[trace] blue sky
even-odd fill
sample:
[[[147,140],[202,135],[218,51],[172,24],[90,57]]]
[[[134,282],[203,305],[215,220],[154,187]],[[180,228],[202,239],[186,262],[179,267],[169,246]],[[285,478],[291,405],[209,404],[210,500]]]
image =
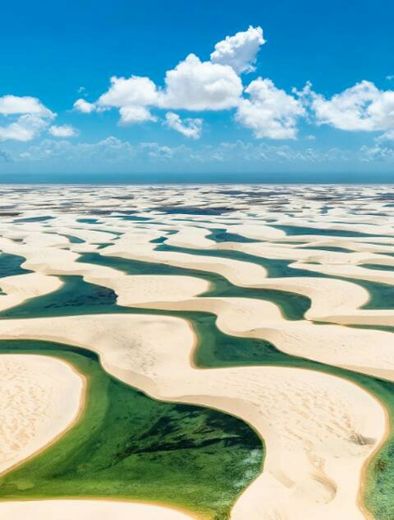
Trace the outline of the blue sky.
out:
[[[394,40],[392,36],[394,5],[390,0],[358,0],[319,2],[310,0],[198,2],[146,0],[142,2],[115,0],[111,1],[56,1],[6,3],[2,8],[2,17],[0,75],[0,181],[37,180],[147,180],[229,180],[392,181],[394,161]]]

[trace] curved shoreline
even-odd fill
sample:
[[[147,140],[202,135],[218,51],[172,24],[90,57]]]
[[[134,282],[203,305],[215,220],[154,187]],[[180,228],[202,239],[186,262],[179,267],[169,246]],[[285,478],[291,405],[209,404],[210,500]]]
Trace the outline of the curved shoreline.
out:
[[[116,292],[119,293],[119,303],[126,305],[134,305],[134,302],[127,301],[127,295],[125,298],[124,283],[126,279],[113,271],[102,269],[96,269],[91,266],[86,265],[86,269],[81,270],[76,262],[78,256],[75,252],[90,251],[98,250],[93,242],[100,237],[97,233],[94,237],[95,231],[84,230],[83,234],[87,241],[86,244],[68,246],[73,251],[69,251],[70,254],[61,254],[57,255],[56,251],[59,243],[59,237],[50,240],[45,237],[45,231],[40,237],[38,232],[36,237],[27,235],[26,243],[27,247],[23,246],[25,252],[26,251],[31,258],[26,260],[26,265],[32,266],[33,269],[46,274],[81,274],[87,280],[99,284],[107,284],[112,287],[116,285]],[[356,260],[362,263],[362,261],[370,261],[374,260],[379,261],[378,255],[362,253],[358,257],[354,255],[346,257],[344,253],[332,253],[321,251],[308,251],[297,246],[297,242],[290,246],[290,243],[295,239],[300,238],[305,241],[305,236],[294,235],[294,236],[287,235],[282,231],[274,227],[267,226],[265,230],[252,229],[245,224],[239,226],[227,225],[223,224],[229,233],[232,231],[241,231],[250,236],[258,234],[258,238],[262,240],[267,239],[268,243],[255,245],[246,243],[240,246],[236,244],[238,250],[258,251],[264,254],[269,251],[274,255],[281,257],[283,253],[289,250],[289,246],[293,248],[294,254],[294,265],[302,267],[302,262],[307,261],[306,268],[312,267],[312,272],[315,268],[313,265],[315,259],[322,259],[322,270],[326,270],[326,262],[330,273],[344,272],[341,266],[337,267],[336,263],[340,264],[344,258],[351,258],[349,269],[345,267],[348,271],[360,273],[364,268],[354,264]],[[305,279],[299,282],[300,288],[297,287],[297,283],[289,279],[285,280],[281,278],[268,280],[267,278],[262,282],[263,288],[266,283],[273,285],[276,283],[283,289],[284,286],[291,287],[291,291],[297,292],[299,290],[298,294],[314,293],[314,298],[312,298],[312,305],[314,308],[308,313],[306,317],[312,320],[317,319],[322,321],[350,323],[362,321],[363,323],[378,324],[386,324],[391,322],[394,318],[393,313],[389,313],[358,310],[360,306],[356,304],[356,291],[350,299],[347,293],[343,306],[339,305],[339,312],[337,305],[341,303],[339,299],[328,301],[327,296],[328,284],[319,283],[318,278],[313,278],[313,271],[312,274],[313,284],[317,283],[319,285],[317,292],[315,287],[309,288],[305,288]],[[256,327],[259,326],[263,329],[265,325],[267,330],[256,333],[255,329],[252,329],[253,319],[248,320],[250,330],[239,330],[239,326],[233,327],[231,320],[235,323],[238,318],[235,314],[242,315],[242,309],[246,309],[247,306],[245,301],[245,307],[234,305],[233,319],[230,312],[227,321],[220,318],[220,311],[217,315],[218,329],[230,334],[234,334],[237,337],[259,337],[263,334],[266,334],[269,340],[273,339],[273,343],[282,349],[290,355],[301,355],[301,350],[297,350],[290,351],[288,342],[291,337],[297,336],[297,341],[294,341],[295,348],[298,340],[298,335],[301,339],[304,325],[296,324],[290,327],[274,317],[268,325],[262,320],[260,324],[256,321]],[[355,370],[381,376],[385,368],[390,368],[390,363],[387,365],[389,358],[385,359],[385,355],[390,353],[383,349],[383,358],[374,364],[372,357],[364,356],[364,359],[350,356],[341,358],[344,349],[350,351],[347,344],[351,341],[351,335],[344,334],[335,336],[331,335],[333,340],[346,343],[344,345],[339,342],[339,353],[337,359],[335,359],[335,350],[333,348],[334,358],[327,357],[324,359],[326,349],[322,347],[320,354],[316,348],[317,358],[311,358],[319,360],[319,356],[323,355],[323,362],[330,363],[335,367],[338,360],[340,366],[352,368],[351,360],[356,365],[358,361],[361,366],[355,366]],[[383,398],[381,398],[369,388],[376,389],[376,385],[367,386],[359,385],[353,379],[348,379],[369,395],[384,411],[385,429],[381,442],[378,443],[370,454],[364,461],[359,474],[359,481],[357,499],[357,504],[362,498],[362,494],[365,490],[366,485],[367,471],[373,459],[382,448],[387,440],[388,436],[388,412]],[[187,225],[183,228],[183,234],[176,235],[169,241],[174,243],[178,242],[182,245],[195,241],[200,246],[209,250],[215,244],[208,236],[205,229],[195,227],[191,229]],[[250,283],[251,280],[256,278],[257,270],[252,274],[247,272],[248,266],[244,261],[244,267],[240,267],[242,275],[238,276],[236,264],[232,264],[230,271],[230,278],[236,283]],[[140,225],[136,234],[130,233],[124,243],[132,243],[134,236],[139,235],[146,238],[148,236],[153,239],[160,238],[160,225],[152,226],[152,230],[148,231],[149,226]],[[141,385],[152,385],[152,391],[158,390],[155,378],[148,381],[148,376],[141,373],[138,374],[134,373],[134,375]],[[152,296],[149,301],[153,308],[156,305],[164,309],[171,307],[171,297],[164,298],[165,302]],[[39,242],[44,250],[50,244],[52,251],[48,251],[50,254],[47,259],[43,253],[36,254],[34,248]],[[191,294],[189,303],[185,294],[183,298],[183,304],[188,305],[191,300],[201,300],[204,298],[198,298],[197,284],[195,294]],[[381,273],[377,272],[367,275],[376,278],[388,280],[393,278],[387,273],[383,276]],[[104,222],[103,226],[111,230],[111,222],[109,218],[103,217],[100,221]],[[176,227],[176,222],[171,222],[171,218],[163,218],[168,224],[167,229]],[[150,245],[146,248],[142,247],[143,253],[144,254],[157,256],[155,253],[150,251]],[[330,238],[318,236],[307,236],[308,240],[318,240],[324,238],[327,242]],[[113,242],[111,246],[104,254],[110,253],[120,247]],[[274,243],[276,239],[280,239],[287,244],[286,249],[279,244]],[[358,291],[357,300],[359,303],[363,298],[362,291]],[[321,328],[316,330],[322,335],[330,329]],[[103,362],[105,369],[111,369],[111,359],[109,363]],[[313,338],[313,328],[308,331],[309,339]],[[229,269],[223,269],[223,274],[229,276]],[[119,223],[119,228],[126,230],[127,226]],[[188,363],[193,367],[194,360],[192,356]],[[211,305],[219,307],[219,303],[214,303],[211,297]],[[355,229],[361,230],[364,224],[359,224]],[[335,381],[332,385],[333,396],[335,394]],[[363,509],[363,505],[361,502],[359,505],[365,516],[366,512]],[[146,245],[138,241],[137,248]],[[337,240],[337,245],[346,243],[345,241]],[[73,220],[71,217],[64,218],[65,222]],[[215,399],[212,396],[211,402],[209,406],[214,404]],[[69,231],[73,228],[65,226],[64,230]],[[36,230],[40,229],[40,225],[33,225]],[[383,244],[382,248],[388,247],[383,239]],[[219,247],[225,249],[228,244],[224,244]],[[381,355],[382,351],[379,347],[377,355]],[[206,300],[205,305],[210,306],[210,302]],[[329,312],[331,306],[336,312]],[[149,314],[149,309],[146,307],[145,313]],[[211,267],[216,263],[210,260]],[[193,349],[197,350],[198,346],[194,345]],[[311,373],[317,370],[310,368]],[[247,385],[246,374],[245,370],[245,383]],[[286,334],[282,331],[286,326]],[[165,373],[165,377],[169,377],[169,373]],[[297,217],[291,221],[297,222]],[[115,237],[113,233],[110,242]],[[330,241],[335,243],[335,237]],[[117,277],[115,285],[113,278]],[[373,339],[373,334],[367,336]],[[339,378],[346,379],[346,377],[339,376]],[[315,341],[318,341],[317,332]],[[284,370],[283,374],[290,373]],[[324,481],[324,472],[321,475]],[[391,260],[385,262],[392,264]],[[343,290],[345,294],[345,287],[343,284]],[[222,218],[224,223],[227,218]],[[20,246],[16,246],[20,252]],[[319,297],[319,291],[323,297]],[[307,264],[310,260],[312,265]],[[368,229],[372,231],[371,225]],[[294,385],[295,391],[298,387]],[[149,261],[156,261],[151,258]],[[331,293],[335,292],[334,287]],[[26,231],[30,227],[26,226]],[[384,258],[380,260],[384,263]],[[367,350],[368,345],[364,345]],[[265,372],[269,375],[269,370]],[[285,430],[284,425],[281,429]],[[247,222],[247,218],[246,220],[240,222]],[[349,227],[351,223],[349,218]],[[368,240],[368,237],[362,240]],[[166,291],[162,294],[165,296]],[[302,218],[298,220],[302,222]],[[339,284],[337,288],[339,292]],[[183,308],[181,304],[179,308]],[[197,334],[197,330],[193,329]],[[194,365],[195,369],[198,365]],[[220,401],[220,397],[216,398]],[[371,347],[370,351],[374,350]],[[327,374],[329,372],[327,367]],[[325,347],[326,343],[322,346]]]
[[[141,373],[136,379],[136,368],[130,368],[132,371],[128,373],[127,379],[131,378],[129,384],[142,388],[150,394],[157,398],[166,400],[187,402],[200,405],[211,407],[213,406],[232,414],[242,418],[245,422],[251,423],[260,430],[263,438],[269,443],[267,451],[268,458],[266,463],[268,464],[268,459],[271,460],[274,453],[272,449],[275,444],[272,444],[273,438],[271,434],[267,436],[266,425],[259,420],[258,423],[255,422],[256,418],[253,419],[252,410],[245,408],[247,401],[242,400],[242,408],[241,404],[233,401],[239,393],[233,395],[230,393],[226,398],[222,391],[221,393],[221,397],[215,397],[216,392],[212,390],[221,386],[220,379],[227,378],[227,374],[234,374],[230,377],[235,377],[235,374],[239,374],[239,377],[246,381],[245,376],[249,375],[260,380],[264,373],[264,379],[267,380],[265,384],[269,384],[267,378],[276,377],[274,378],[281,377],[281,381],[284,382],[283,376],[290,377],[290,381],[295,377],[294,382],[302,380],[304,385],[305,382],[310,380],[312,387],[310,388],[319,388],[313,386],[315,383],[319,385],[324,382],[324,384],[331,388],[334,382],[334,388],[337,386],[341,396],[342,394],[342,386],[347,388],[346,393],[346,401],[350,398],[353,393],[357,394],[357,402],[359,401],[361,396],[371,403],[370,399],[364,391],[360,394],[361,390],[352,383],[344,380],[339,377],[335,377],[321,373],[319,374],[312,370],[307,370],[287,368],[269,367],[263,367],[231,369],[224,370],[220,369],[216,370],[212,369],[208,371],[204,370],[202,375],[201,371],[194,371],[194,376],[192,377],[193,372],[189,372],[189,378],[195,379],[197,377],[195,382],[197,385],[195,390],[193,390],[194,384],[191,380],[187,387],[185,385],[183,392],[180,387],[176,392],[173,382],[170,387],[166,382],[167,374],[161,383],[159,378],[155,383],[156,378],[152,379],[148,374],[144,375]],[[21,337],[18,333],[17,337],[33,338],[59,341],[59,335],[54,336],[50,334],[44,334],[43,325],[45,323],[49,324],[48,320],[44,319],[36,319],[30,320],[30,324],[38,326],[41,332],[35,334],[31,328],[32,327],[27,327],[29,320],[17,320],[23,327],[24,332]],[[126,375],[123,371],[119,371],[112,362],[109,365],[104,356],[102,364],[107,371],[109,370],[117,377],[122,376],[122,380]],[[114,320],[115,316],[106,316],[105,321],[103,316],[99,315],[95,317],[90,316],[82,321],[86,324],[84,327],[86,331],[86,325],[90,320],[98,319],[107,323]],[[201,384],[207,383],[207,375],[212,384],[215,381],[213,389],[207,393],[208,389],[204,391],[204,395],[197,395],[201,392]],[[55,326],[54,322],[63,323],[62,328],[63,331],[71,329],[66,324],[69,320],[66,318],[55,318],[49,321]],[[163,377],[166,373],[170,374],[169,369],[174,370],[173,365],[169,365],[167,370],[164,366],[160,369]],[[64,333],[62,333],[63,338],[63,342],[75,345],[75,339],[70,337],[65,341]],[[115,319],[118,323],[116,328],[118,335],[120,331],[119,326],[122,320],[120,315]],[[86,339],[82,344],[79,342],[80,345],[84,347],[92,348],[92,344],[88,347],[89,342]],[[77,319],[71,318],[73,323],[82,325],[81,318]],[[4,339],[16,336],[13,334],[8,334],[5,336],[3,331],[2,336]],[[16,325],[15,320],[7,321],[7,326]],[[100,353],[100,348],[98,344],[94,343],[94,351],[97,347]],[[238,518],[235,513],[236,509],[233,512],[233,519]],[[129,324],[131,316],[128,315],[126,320]],[[152,320],[157,321],[157,316],[152,316]],[[240,497],[245,497],[246,501],[247,491]],[[145,322],[149,316],[144,315]],[[190,359],[190,351],[186,356]],[[319,400],[319,410],[321,406],[321,402]],[[181,380],[177,378],[178,384],[179,384]],[[266,476],[266,471],[261,474]],[[264,483],[267,477],[263,477]],[[136,324],[141,318],[139,316]],[[159,382],[160,387],[156,387]],[[298,469],[303,466],[298,465]],[[168,317],[166,321],[171,319]],[[179,365],[179,369],[183,364]],[[189,388],[191,382],[192,387]],[[285,401],[281,404],[285,405]],[[352,413],[355,412],[354,407]],[[374,409],[376,413],[378,409]],[[376,429],[374,425],[372,429]],[[270,466],[266,466],[267,470]],[[106,324],[102,323],[103,327]],[[184,381],[183,376],[181,381]],[[200,388],[198,393],[197,388]],[[354,387],[354,390],[349,390]],[[370,408],[370,413],[373,411]],[[375,421],[378,419],[375,416]],[[240,518],[245,518],[242,515]],[[175,319],[176,318],[172,318],[171,321]],[[182,397],[179,396],[181,392]],[[254,516],[249,518],[256,518]],[[275,386],[271,388],[277,388]],[[266,484],[264,488],[266,490]]]
[[[65,436],[82,418],[86,405],[86,400],[88,383],[86,377],[82,374],[71,364],[57,356],[53,356],[60,365],[65,366],[77,377],[81,385],[79,396],[79,402],[77,407],[74,412],[74,416],[70,422],[68,422],[64,429],[60,431],[43,444],[37,449],[25,457],[10,465],[0,471],[0,477],[2,477],[13,471],[38,456]],[[13,353],[2,353],[0,350],[0,361],[2,356],[24,356],[23,354]],[[31,360],[31,355],[28,355],[22,358],[22,362],[29,361],[29,356]],[[38,356],[41,354],[33,354],[33,356]]]
[[[75,366],[71,363],[54,354],[53,357],[70,368],[82,381],[82,387],[79,405],[76,416],[73,420],[65,429],[36,451],[24,459],[0,472],[0,478],[15,470],[39,455],[58,442],[65,435],[79,423],[83,416],[86,408],[87,400],[87,396],[89,385],[87,377],[78,371]],[[23,356],[24,354],[16,353],[12,355],[19,355]],[[33,354],[38,356],[44,354]],[[2,354],[0,349],[0,351],[0,357]]]

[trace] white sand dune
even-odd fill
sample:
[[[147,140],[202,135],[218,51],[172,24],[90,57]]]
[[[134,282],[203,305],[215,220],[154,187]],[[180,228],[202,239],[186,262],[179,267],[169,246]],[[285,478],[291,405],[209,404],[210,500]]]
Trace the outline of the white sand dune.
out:
[[[0,288],[4,294],[0,294],[0,311],[5,310],[23,303],[27,299],[42,296],[58,290],[63,284],[57,277],[44,275],[39,273],[32,272],[8,277],[0,278]]]
[[[253,426],[265,440],[267,451],[264,473],[242,496],[234,508],[232,518],[236,520],[269,518],[280,515],[284,518],[295,518],[288,512],[297,511],[307,520],[329,514],[334,518],[363,518],[357,504],[361,467],[385,434],[385,413],[377,400],[354,384],[340,378],[308,370],[278,367],[248,367],[202,370],[194,368],[190,361],[195,338],[187,322],[178,318],[125,315],[99,315],[71,317],[0,321],[0,338],[31,338],[58,341],[92,349],[100,355],[104,368],[115,376],[157,398],[211,406],[238,416]]]
[[[205,280],[187,276],[128,276],[114,269],[98,265],[74,262],[79,256],[67,251],[54,249],[47,253],[44,249],[37,250],[25,249],[21,246],[12,246],[19,248],[19,254],[24,253],[28,258],[25,264],[46,273],[57,274],[81,274],[86,281],[111,288],[118,294],[118,304],[174,310],[196,310],[212,312],[218,316],[218,327],[230,334],[266,339],[288,354],[304,357],[342,367],[349,366],[372,375],[382,375],[383,370],[387,377],[392,378],[394,363],[391,334],[380,331],[353,329],[336,326],[314,325],[303,320],[294,322],[283,319],[277,306],[269,302],[247,298],[194,298],[209,288]],[[357,307],[368,301],[368,293],[356,284],[341,280],[302,278],[265,279],[263,283],[255,283],[254,286],[294,291],[312,298],[312,305],[307,314],[307,318],[320,321],[343,323],[365,323],[389,325],[393,322],[394,311],[357,310]],[[200,269],[211,270],[212,265],[203,263],[204,256],[199,264]],[[194,257],[186,254],[190,263]],[[155,258],[155,251],[148,256]],[[128,252],[120,255],[128,258]],[[247,263],[237,262],[245,267]]]
[[[362,309],[370,294],[352,279],[394,284],[394,273],[384,267],[393,265],[394,236],[389,217],[392,213],[385,194],[389,187],[329,187],[329,198],[322,187],[273,187],[188,187],[183,190],[167,186],[154,195],[151,187],[102,187],[99,194],[87,187],[74,187],[68,193],[66,214],[58,205],[59,187],[46,188],[45,202],[53,205],[53,219],[43,222],[25,222],[5,217],[0,226],[0,250],[26,257],[24,265],[35,273],[1,279],[0,311],[60,287],[59,275],[80,275],[89,282],[114,289],[120,305],[211,312],[217,316],[217,327],[227,334],[269,340],[282,352],[394,380],[392,337],[388,332],[344,327],[338,324],[394,325],[394,310]],[[22,320],[0,320],[0,338],[50,339],[92,349],[100,355],[105,370],[157,398],[209,406],[237,415],[253,426],[266,442],[267,454],[263,472],[238,499],[232,511],[232,520],[359,520],[367,515],[359,506],[360,480],[363,466],[385,437],[387,424],[383,407],[372,395],[346,379],[311,370],[266,366],[201,370],[193,365],[194,333],[183,319],[144,315],[104,315]],[[302,294],[312,300],[304,320],[287,321],[275,304],[251,298],[199,298],[210,286],[205,280],[187,276],[128,276],[112,268],[77,262],[80,252],[98,251],[98,243],[113,244],[99,252],[104,255],[117,256],[217,273],[239,286],[281,290]],[[0,503],[0,517],[63,520],[70,517],[167,519],[193,518],[170,508],[154,509],[149,505],[90,500],[57,500],[53,501]],[[231,249],[266,258],[290,260],[291,268],[309,270],[311,277],[269,278],[266,269],[254,263],[208,256],[158,251],[152,240],[167,235],[167,244],[196,249]],[[26,218],[44,215],[37,208],[37,194],[26,191],[21,194],[5,189],[7,204],[14,203]],[[271,225],[276,224],[305,226],[315,229],[357,231],[371,236],[288,235]],[[163,214],[162,206],[217,208],[219,215]],[[217,227],[259,242],[215,242],[208,237]],[[121,213],[133,209],[154,220],[140,222],[113,218],[110,213]],[[19,392],[23,397],[28,391],[31,400],[41,406],[34,389]],[[353,252],[329,251],[324,247],[346,247]],[[80,218],[94,218],[97,210],[98,223],[79,222]],[[70,242],[65,235],[75,235],[85,243]],[[381,270],[363,267],[369,263],[383,266]],[[320,272],[332,278],[313,277]],[[335,324],[313,324],[311,320]]]
[[[184,310],[216,313],[218,328],[229,335],[256,338],[272,342],[278,349],[290,355],[302,357],[344,368],[349,367],[367,374],[394,380],[394,351],[392,347],[392,334],[384,331],[368,330],[331,325],[316,324],[303,320],[290,321],[283,318],[279,308],[271,302],[249,298],[228,298],[194,297],[187,299],[177,298],[169,279],[172,277],[154,276],[129,276],[127,284],[108,284],[119,294],[118,303],[122,305],[167,310]],[[183,285],[191,290],[193,277]]]
[[[53,441],[76,421],[84,401],[84,379],[70,365],[54,357],[26,354],[0,354],[0,473],[3,473],[37,452]]]
[[[266,269],[256,264],[230,259],[206,256],[198,256],[185,253],[158,251],[154,251],[154,244],[140,244],[131,242],[126,243],[121,239],[116,245],[110,246],[102,251],[103,256],[116,256],[149,262],[167,264],[172,266],[205,271],[210,271],[221,275],[225,277],[235,284],[251,284],[263,280],[267,275]]]
[[[365,317],[365,324],[388,325],[394,324],[394,310],[358,310],[361,306],[368,302],[370,293],[355,283],[344,280],[319,278],[313,277],[313,271],[309,277],[266,278],[257,264],[224,259],[211,257],[200,257],[190,254],[158,252],[147,248],[143,251],[139,248],[131,247],[131,250],[120,249],[116,246],[109,248],[103,252],[104,256],[118,256],[124,258],[136,259],[211,272],[215,272],[225,277],[234,284],[242,287],[279,290],[293,292],[309,297],[312,303],[305,317],[310,320],[349,324],[360,324]],[[356,266],[351,266],[351,269],[363,269]]]

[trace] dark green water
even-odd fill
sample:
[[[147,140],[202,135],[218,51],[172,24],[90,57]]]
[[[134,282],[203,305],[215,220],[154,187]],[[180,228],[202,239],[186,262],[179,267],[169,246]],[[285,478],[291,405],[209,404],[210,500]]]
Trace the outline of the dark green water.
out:
[[[192,276],[204,279],[211,283],[212,288],[203,294],[206,297],[246,297],[260,299],[272,302],[280,306],[284,315],[287,319],[293,320],[302,319],[305,313],[309,308],[311,303],[309,298],[293,293],[284,291],[265,289],[245,288],[234,285],[222,276],[215,273],[190,269],[176,267],[163,264],[124,259],[118,257],[102,256],[95,253],[83,254],[78,261],[111,267],[129,274],[162,275],[179,275]]]
[[[244,422],[229,415],[205,407],[161,402],[150,398],[141,392],[113,378],[102,369],[96,355],[89,351],[53,343],[34,341],[0,341],[0,353],[30,353],[55,356],[71,363],[88,378],[89,385],[85,412],[82,419],[56,443],[41,454],[0,479],[0,499],[16,499],[78,497],[113,497],[170,504],[202,513],[213,519],[226,519],[236,497],[261,470],[263,452],[260,439]]]
[[[361,266],[370,269],[384,271],[394,271],[394,266],[392,265],[374,264],[361,264]]]
[[[222,258],[226,258],[236,260],[250,262],[260,265],[266,269],[269,278],[286,277],[298,277],[302,276],[323,277],[327,275],[319,273],[313,273],[310,271],[291,267],[291,264],[295,261],[290,259],[271,259],[250,254],[234,250],[226,250],[214,249],[204,250],[184,247],[172,246],[165,243],[156,247],[156,251],[161,251],[176,252],[201,256],[210,256]]]
[[[269,278],[304,277],[315,278],[326,278],[337,279],[354,283],[363,287],[370,293],[370,300],[361,308],[366,309],[394,309],[394,286],[387,284],[361,280],[353,278],[327,275],[323,273],[315,272],[304,269],[292,268],[291,265],[294,261],[281,259],[269,259],[232,250],[203,250],[184,248],[162,244],[155,248],[160,251],[171,251],[202,256],[214,256],[236,260],[251,262],[262,266],[267,270]],[[287,311],[283,310],[285,315],[288,316]],[[301,317],[293,319],[301,319]],[[265,291],[261,288],[260,291]],[[276,302],[272,299],[271,301]]]
[[[255,365],[273,365],[309,368],[346,378],[360,385],[378,397],[385,405],[389,413],[391,423],[393,427],[394,407],[394,385],[386,381],[285,354],[277,350],[274,345],[264,341],[239,338],[225,335],[215,328],[215,316],[207,313],[176,312],[129,309],[116,306],[114,292],[83,282],[80,277],[65,277],[69,280],[61,290],[63,294],[56,293],[38,298],[7,312],[1,315],[16,316],[24,315],[29,316],[42,316],[72,314],[83,314],[89,312],[132,312],[180,316],[188,319],[192,322],[200,341],[195,357],[196,364],[202,368]],[[394,518],[394,503],[392,499],[394,492],[394,441],[392,433],[387,442],[374,459],[369,468],[365,501],[377,520],[388,520]],[[172,274],[180,274],[179,269],[159,264],[152,264],[108,257],[97,258],[94,254],[84,255],[83,261],[111,266],[132,274]],[[213,291],[224,292],[228,290],[226,281],[212,279]],[[194,276],[204,277],[199,270]],[[41,460],[42,455],[35,460]]]
[[[219,243],[222,242],[230,242],[249,243],[253,243],[260,241],[252,239],[243,236],[239,234],[227,232],[225,229],[213,229],[211,233],[207,237],[207,238]]]

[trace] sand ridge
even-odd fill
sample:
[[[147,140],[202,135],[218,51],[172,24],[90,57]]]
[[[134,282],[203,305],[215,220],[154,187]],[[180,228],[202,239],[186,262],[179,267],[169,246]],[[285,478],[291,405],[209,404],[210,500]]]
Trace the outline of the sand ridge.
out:
[[[384,200],[386,187],[291,187],[193,187],[182,190],[166,185],[156,196],[150,187],[103,187],[98,194],[83,186],[69,189],[67,213],[57,206],[58,188],[47,188],[46,200],[52,219],[39,222],[43,212],[36,208],[36,194],[27,191],[16,197],[12,190],[7,201],[21,209],[21,217],[6,217],[0,226],[0,250],[26,258],[23,266],[35,272],[0,280],[7,295],[0,295],[1,310],[61,287],[60,275],[79,275],[89,282],[115,290],[118,305],[160,309],[208,312],[216,315],[218,328],[227,334],[268,340],[285,353],[392,379],[394,366],[390,332],[346,328],[338,324],[393,325],[394,313],[391,309],[362,309],[369,297],[368,292],[356,283],[357,279],[393,285],[394,228],[389,223],[390,208]],[[232,520],[281,518],[285,520],[362,519],[366,512],[359,508],[360,477],[366,462],[388,432],[383,406],[371,394],[345,379],[312,370],[267,366],[201,370],[192,364],[196,339],[187,321],[161,316],[152,316],[144,315],[106,315],[51,318],[0,320],[0,338],[48,339],[88,348],[99,353],[105,370],[157,398],[211,406],[239,416],[260,432],[268,451],[263,472],[235,503]],[[213,298],[202,296],[210,286],[203,278],[184,276],[128,276],[112,268],[78,262],[79,253],[91,252],[164,264],[220,274],[238,286],[281,290],[301,294],[312,300],[304,320],[286,321],[278,305],[254,298]],[[120,515],[137,514],[146,519],[151,512],[163,518],[178,519],[170,509],[154,510],[142,504],[112,506],[113,502],[71,500],[0,504],[0,514],[6,505],[11,515],[50,516],[60,505],[71,514]],[[194,249],[239,251],[264,258],[289,260],[291,269],[309,271],[311,276],[270,278],[265,268],[252,262],[156,250],[157,244],[164,239],[168,245]],[[255,241],[215,241],[211,232],[219,230]],[[314,234],[292,234],[291,226],[307,227]],[[368,269],[364,264],[381,265],[382,269]],[[317,273],[325,273],[331,278],[316,278]]]
[[[345,511],[350,512],[348,518],[361,518],[357,503],[359,475],[364,461],[385,433],[385,414],[378,401],[356,385],[340,378],[309,370],[278,367],[248,367],[201,370],[194,368],[190,360],[195,341],[194,335],[187,322],[178,318],[150,316],[97,315],[46,319],[12,320],[0,322],[0,338],[30,338],[64,342],[94,350],[100,355],[104,369],[117,377],[159,399],[211,406],[238,416],[253,426],[264,439],[267,447],[267,456],[263,473],[253,485],[250,492],[259,484],[260,493],[274,494],[277,498],[274,502],[248,500],[249,488],[242,497],[241,507],[235,506],[232,519],[245,519],[245,507],[248,508],[248,518],[264,518],[275,513],[287,515],[286,508],[302,507],[306,518],[313,518],[327,510],[334,514]]]

